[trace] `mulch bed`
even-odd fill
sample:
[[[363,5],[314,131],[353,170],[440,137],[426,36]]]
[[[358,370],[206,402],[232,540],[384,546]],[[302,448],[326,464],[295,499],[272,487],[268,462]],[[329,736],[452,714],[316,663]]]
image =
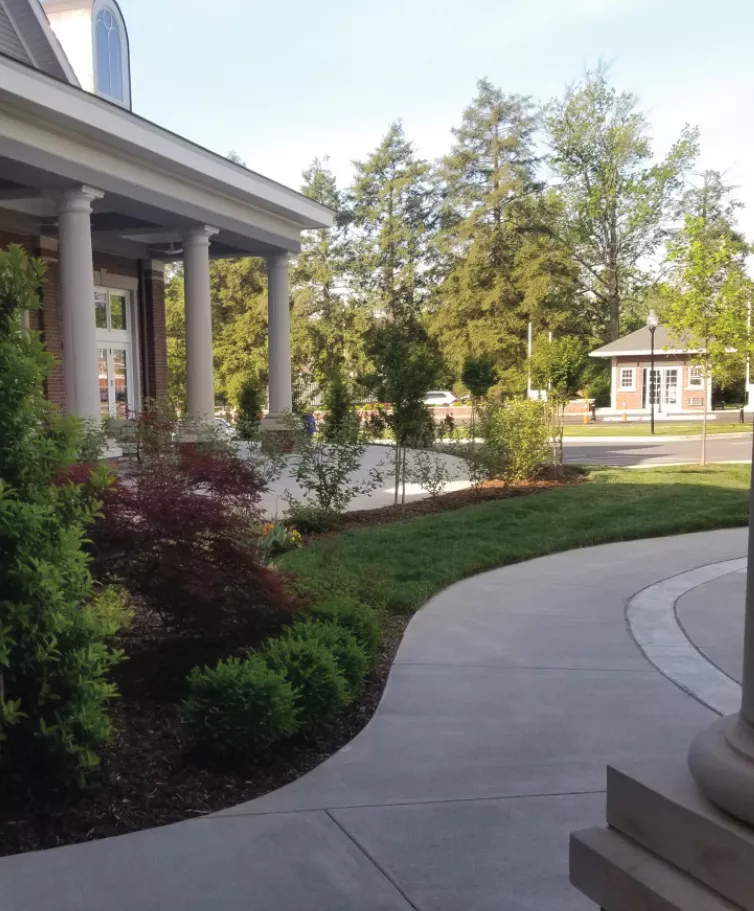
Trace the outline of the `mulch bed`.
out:
[[[44,783],[17,780],[7,775],[0,782],[0,856],[66,845],[135,831],[200,816],[258,797],[302,776],[350,741],[368,722],[377,707],[409,617],[396,615],[388,620],[377,665],[368,680],[361,699],[313,744],[290,744],[275,748],[237,771],[216,766],[191,752],[189,739],[178,717],[177,703],[183,698],[186,675],[194,665],[211,663],[230,651],[241,651],[257,643],[215,643],[164,633],[157,621],[138,609],[134,623],[118,642],[130,659],[119,666],[115,675],[121,694],[113,709],[114,737],[104,752],[100,777],[94,788],[79,794],[45,788]],[[555,476],[509,487],[491,481],[480,488],[447,494],[436,500],[417,501],[402,506],[351,513],[344,518],[340,530],[377,525],[458,509],[478,503],[510,498],[581,482],[585,478],[578,471],[566,469]]]
[[[119,668],[118,681],[122,695],[114,712],[115,735],[104,752],[101,779],[94,788],[80,794],[46,790],[42,785],[5,780],[0,791],[0,856],[78,843],[181,821],[224,809],[270,792],[310,771],[354,738],[374,714],[409,617],[399,616],[390,618],[385,629],[379,659],[358,702],[314,744],[287,745],[272,751],[239,770],[216,767],[190,752],[187,734],[179,722],[175,699],[181,699],[176,686],[185,679],[185,666],[212,659],[211,648],[183,642],[180,660],[176,661],[175,641],[153,635],[149,622],[137,622],[122,644],[132,657]],[[149,672],[147,688],[144,673]]]
[[[414,501],[401,505],[351,512],[342,517],[338,526],[338,531],[387,524],[412,518],[443,513],[482,503],[514,498],[566,486],[582,483],[588,479],[583,469],[571,466],[563,466],[555,470],[545,472],[536,479],[508,485],[500,481],[485,481],[475,490],[471,488],[444,494],[437,498]]]

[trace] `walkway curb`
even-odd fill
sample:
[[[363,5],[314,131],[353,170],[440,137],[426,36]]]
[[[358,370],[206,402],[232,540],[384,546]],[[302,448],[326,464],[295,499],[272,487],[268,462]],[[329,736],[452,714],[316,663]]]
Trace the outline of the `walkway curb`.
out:
[[[702,566],[651,585],[635,595],[627,605],[627,620],[631,633],[647,659],[655,668],[689,695],[720,715],[733,714],[739,710],[741,701],[741,686],[713,664],[694,645],[681,627],[676,614],[676,604],[682,596],[700,586],[746,567],[747,559],[743,557]]]

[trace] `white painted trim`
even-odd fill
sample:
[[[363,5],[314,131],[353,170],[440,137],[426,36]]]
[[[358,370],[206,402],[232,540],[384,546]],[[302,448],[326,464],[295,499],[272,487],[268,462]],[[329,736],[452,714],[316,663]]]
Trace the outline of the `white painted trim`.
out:
[[[97,333],[104,333],[109,337],[97,336],[97,347],[103,346],[116,347],[120,344],[125,346],[129,357],[128,367],[129,385],[131,392],[131,403],[127,406],[136,413],[141,411],[143,396],[141,381],[141,340],[139,312],[138,282],[133,279],[115,276],[103,270],[94,270],[95,293],[99,291],[110,292],[125,292],[127,299],[127,327],[123,334],[126,338],[110,337],[113,332],[119,332],[119,330],[110,330],[96,329]],[[98,276],[107,280],[99,282]]]
[[[97,94],[116,104],[131,110],[132,105],[130,75],[130,45],[127,27],[121,11],[117,3],[112,0],[94,0],[91,12],[91,25],[93,76],[93,85]],[[97,16],[104,10],[109,11],[117,23],[121,42],[121,73],[124,90],[124,96],[122,100],[106,94],[98,89],[97,84],[98,61],[97,56]]]
[[[617,386],[617,358],[613,357],[611,365],[611,407],[613,410],[617,410],[617,397],[618,393]]]
[[[698,365],[688,365],[687,372],[687,383],[684,389],[689,392],[694,391],[704,396],[705,390],[705,383],[703,373],[703,369]],[[690,385],[691,377],[691,370],[696,369],[702,370],[702,374],[700,377],[701,381],[700,385]]]
[[[623,365],[617,365],[618,387],[618,394],[633,392],[637,392],[636,379],[637,368]],[[622,375],[623,371],[631,371],[631,386],[622,386]]]
[[[133,114],[121,106],[64,83],[8,58],[0,58],[0,100],[25,113],[27,119],[11,117],[6,108],[0,117],[0,135],[19,142],[30,142],[50,157],[70,158],[71,145],[89,150],[89,166],[93,171],[91,182],[105,189],[116,184],[115,172],[122,161],[138,164],[143,172],[180,181],[192,200],[199,190],[213,198],[216,205],[208,207],[208,213],[227,211],[231,202],[237,211],[268,213],[298,229],[328,228],[334,224],[334,213],[326,207],[298,193],[216,155]],[[159,205],[171,189],[163,187],[154,203]],[[55,149],[50,148],[50,130],[56,133]],[[38,125],[36,136],[31,133],[35,118]],[[203,221],[217,224],[217,218],[205,217]],[[64,139],[67,147],[58,149],[57,144]],[[151,192],[146,194],[143,201],[149,203]]]
[[[602,353],[599,349],[591,352],[589,356],[602,358],[623,357],[651,357],[651,349],[638,350],[616,351],[609,351]],[[702,353],[699,349],[655,349],[655,357],[670,355],[680,355],[684,356]]]

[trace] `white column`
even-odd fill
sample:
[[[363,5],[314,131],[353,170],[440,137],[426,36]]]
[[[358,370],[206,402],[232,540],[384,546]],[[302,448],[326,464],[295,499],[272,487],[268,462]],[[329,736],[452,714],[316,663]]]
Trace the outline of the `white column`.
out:
[[[701,732],[692,743],[689,753],[689,767],[700,788],[711,801],[731,815],[754,826],[754,536],[751,531],[754,518],[754,460],[751,492],[748,546],[748,559],[743,663],[742,702],[740,713],[723,718]]]
[[[292,410],[291,342],[290,335],[289,259],[285,253],[268,257],[268,349],[269,371],[269,414],[271,418]]]
[[[214,384],[209,259],[210,237],[217,233],[217,229],[206,226],[202,226],[188,232],[183,236],[185,312],[187,409],[189,417],[195,419],[206,419],[214,416]]]
[[[105,195],[100,191],[86,186],[62,192],[58,199],[60,302],[62,317],[63,357],[66,397],[66,410],[70,415],[91,420],[99,420],[100,410],[94,291],[93,260],[91,234],[91,206],[93,201]]]

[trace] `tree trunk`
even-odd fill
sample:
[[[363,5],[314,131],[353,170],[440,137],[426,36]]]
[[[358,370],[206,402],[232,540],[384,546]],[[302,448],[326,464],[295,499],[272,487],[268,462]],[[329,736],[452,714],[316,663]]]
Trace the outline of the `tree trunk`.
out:
[[[620,299],[617,293],[610,295],[609,304],[609,341],[614,341],[620,338]]]
[[[395,477],[394,500],[394,505],[397,506],[399,497],[400,477],[401,453],[401,447],[396,439],[395,448]]]
[[[704,406],[702,430],[701,457],[700,465],[705,466],[707,461],[706,457],[707,437],[707,418],[708,400],[707,402],[708,383],[705,376],[705,387]]]
[[[403,447],[402,468],[402,511],[405,511],[406,489],[406,467],[407,447]]]

